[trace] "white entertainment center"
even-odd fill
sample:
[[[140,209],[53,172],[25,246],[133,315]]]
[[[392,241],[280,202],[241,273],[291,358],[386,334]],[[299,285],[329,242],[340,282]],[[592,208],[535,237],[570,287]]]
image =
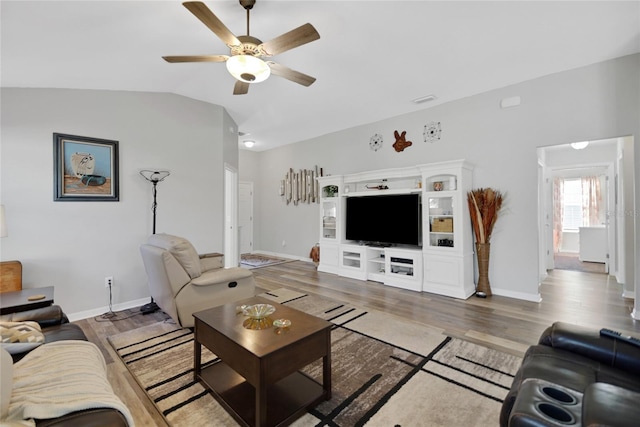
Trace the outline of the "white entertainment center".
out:
[[[380,170],[351,174],[319,177],[320,199],[320,261],[317,270],[356,279],[380,282],[386,285],[422,292],[429,292],[464,299],[475,293],[473,254],[473,241],[466,194],[472,189],[472,166],[463,159],[402,168]],[[421,245],[395,245],[384,247],[369,243],[346,239],[346,200],[350,197],[395,195],[419,193],[422,207]],[[384,227],[387,221],[402,221],[402,218],[380,218],[372,211],[363,221],[374,227]]]

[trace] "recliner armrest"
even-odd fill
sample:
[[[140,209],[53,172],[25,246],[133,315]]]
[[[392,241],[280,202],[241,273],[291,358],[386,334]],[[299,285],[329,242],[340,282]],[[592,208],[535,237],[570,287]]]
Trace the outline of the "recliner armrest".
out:
[[[640,398],[640,393],[625,389],[611,384],[601,383],[593,383],[585,390],[583,405],[583,424],[586,426],[603,426],[632,427],[637,426],[640,419],[640,406],[637,405]]]
[[[206,271],[199,277],[191,281],[191,284],[195,286],[207,286],[219,284],[226,284],[253,276],[250,270],[237,267],[231,268],[224,268]]]
[[[0,320],[14,322],[31,321],[35,321],[42,327],[57,325],[70,322],[62,310],[60,306],[56,305],[52,305],[50,306],[19,312],[7,314],[0,317]]]
[[[543,332],[539,340],[539,344],[561,349],[575,353],[609,366],[621,369],[640,376],[640,347],[609,337],[600,335],[599,330],[594,330],[562,322],[556,322]]]
[[[220,253],[209,253],[205,254],[201,254],[199,255],[201,266],[203,272],[205,271],[222,268],[224,267],[224,255]]]
[[[90,409],[77,411],[61,416],[57,418],[49,419],[36,420],[36,427],[64,427],[72,425],[88,427],[128,427],[128,424],[123,414],[115,409],[109,408],[92,408]]]

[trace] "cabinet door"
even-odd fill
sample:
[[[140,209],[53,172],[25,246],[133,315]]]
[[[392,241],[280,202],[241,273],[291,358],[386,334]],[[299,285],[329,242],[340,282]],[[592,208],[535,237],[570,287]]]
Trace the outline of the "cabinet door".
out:
[[[339,250],[337,244],[329,244],[320,242],[320,262],[318,266],[318,271],[326,272],[336,274],[338,273],[339,260]]]
[[[474,293],[474,286],[465,273],[465,269],[466,257],[448,256],[442,256],[430,254],[426,254],[424,258],[424,272],[423,291],[428,292],[435,293],[452,297],[465,299]]]
[[[324,239],[335,241],[337,240],[337,217],[338,205],[337,207],[338,199],[336,198],[329,199],[322,199],[321,204],[321,238]]]
[[[339,275],[361,280],[367,280],[366,261],[366,247],[362,246],[348,245],[341,245],[339,252]]]
[[[422,291],[422,252],[405,250],[387,249],[385,253],[386,262],[385,285],[393,286],[415,291]]]
[[[455,205],[453,196],[429,196],[427,201],[428,205],[428,221],[429,232],[426,244],[428,247],[449,248],[454,248],[456,245],[454,231],[454,209]]]
[[[341,237],[341,202],[340,195],[342,180],[340,177],[319,177],[318,182],[319,204],[320,210],[319,214],[320,242],[339,244]]]
[[[459,285],[461,278],[459,272],[460,262],[458,259],[451,257],[444,257],[432,256],[425,259],[425,281],[435,285],[446,286],[454,287]]]

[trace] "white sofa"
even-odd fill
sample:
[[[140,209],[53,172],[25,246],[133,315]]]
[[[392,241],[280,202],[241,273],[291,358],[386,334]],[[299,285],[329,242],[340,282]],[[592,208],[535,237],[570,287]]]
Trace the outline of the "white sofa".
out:
[[[255,292],[255,281],[250,270],[237,267],[223,269],[223,257],[200,256],[190,242],[184,238],[167,234],[155,234],[150,236],[145,244],[141,245],[140,249],[147,276],[151,296],[157,305],[183,327],[193,327],[194,321],[192,314],[205,309],[254,296]]]

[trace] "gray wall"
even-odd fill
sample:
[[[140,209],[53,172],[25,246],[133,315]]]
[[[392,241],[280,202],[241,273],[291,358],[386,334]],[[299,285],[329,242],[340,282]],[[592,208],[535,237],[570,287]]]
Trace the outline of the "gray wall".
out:
[[[255,178],[241,175],[241,179],[255,181],[255,198],[261,206],[256,211],[256,250],[306,257],[319,235],[318,205],[286,205],[276,191],[279,182],[289,168],[302,169],[318,165],[324,168],[326,174],[342,174],[457,159],[465,159],[474,164],[473,187],[493,187],[506,193],[505,209],[497,222],[492,240],[490,275],[493,293],[531,300],[538,299],[537,147],[639,134],[640,55],[633,55],[577,69],[551,75],[382,121],[326,135],[310,140],[259,153],[259,176]],[[423,126],[432,121],[442,122],[442,139],[435,143],[425,143],[422,138]],[[392,149],[394,130],[407,131],[407,138],[414,144],[399,154]],[[523,104],[514,108],[500,109],[500,99],[520,95]],[[376,133],[384,135],[384,147],[377,152],[369,150],[369,138]],[[638,255],[630,251],[627,265],[638,265]],[[640,150],[635,150],[635,168],[640,165]],[[636,186],[635,195],[639,201],[640,186]],[[630,229],[629,239],[637,234]]]
[[[223,251],[223,164],[239,161],[240,180],[254,182],[255,249],[306,258],[318,238],[318,205],[286,205],[276,191],[286,170],[323,167],[326,174],[341,174],[464,158],[475,164],[474,187],[492,186],[506,193],[505,211],[498,221],[493,238],[490,270],[493,293],[534,300],[538,293],[537,181],[536,148],[540,146],[640,134],[640,55],[635,55],[541,78],[409,114],[339,132],[265,152],[233,154],[235,142],[227,133],[236,128],[223,108],[175,95],[112,91],[45,89],[2,89],[0,167],[0,196],[8,217],[9,236],[0,240],[2,260],[18,259],[23,262],[25,287],[56,286],[55,300],[73,315],[93,315],[108,306],[108,296],[103,277],[114,276],[114,305],[125,305],[148,301],[148,290],[138,248],[151,231],[151,185],[137,174],[141,168],[168,168],[173,174],[158,186],[158,232],[170,232],[188,237],[200,252]],[[120,144],[120,202],[53,202],[53,132],[118,140]],[[432,121],[442,122],[442,140],[432,144],[422,142],[423,125]],[[414,145],[400,154],[392,150],[393,130],[405,131]],[[369,139],[375,132],[385,135],[384,149],[374,152],[368,149]],[[522,106],[501,111],[500,98],[521,95]],[[626,265],[640,265],[640,254],[631,250]],[[628,230],[636,248],[640,245],[640,234]],[[634,167],[640,167],[640,150],[635,149]],[[636,207],[627,207],[630,219],[638,217]],[[640,201],[640,185],[635,185],[635,198]],[[639,292],[635,275],[636,301]]]
[[[1,240],[1,260],[17,259],[23,263],[24,287],[55,286],[55,299],[71,316],[93,315],[108,306],[109,296],[104,284],[104,276],[114,276],[114,305],[150,300],[146,278],[138,247],[152,231],[152,186],[138,174],[141,169],[170,169],[171,175],[158,185],[157,231],[188,237],[200,252],[223,252],[223,160],[238,168],[236,126],[221,107],[171,94],[86,90],[39,89],[3,89],[2,93],[2,136],[0,180],[1,200],[6,209],[9,236]],[[53,202],[53,132],[108,139],[119,141],[120,161],[120,202]],[[234,130],[233,137],[226,136],[231,126]]]

